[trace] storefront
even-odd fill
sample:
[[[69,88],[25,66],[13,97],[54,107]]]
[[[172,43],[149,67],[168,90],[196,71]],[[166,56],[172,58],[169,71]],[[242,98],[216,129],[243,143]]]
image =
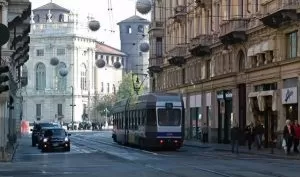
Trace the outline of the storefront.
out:
[[[202,99],[201,95],[192,95],[189,100],[190,102],[190,125],[191,129],[190,136],[192,139],[201,139],[201,133],[200,135],[201,130],[201,126],[202,112],[201,105]]]
[[[218,143],[222,143],[226,144],[230,143],[230,130],[233,118],[232,105],[232,91],[230,90],[223,90],[217,92],[217,96],[218,112]]]
[[[298,80],[297,78],[295,79],[287,79],[283,81],[283,88],[281,91],[281,96],[282,104],[283,104],[286,117],[285,118],[293,121],[296,120],[298,120],[298,108],[297,85]]]

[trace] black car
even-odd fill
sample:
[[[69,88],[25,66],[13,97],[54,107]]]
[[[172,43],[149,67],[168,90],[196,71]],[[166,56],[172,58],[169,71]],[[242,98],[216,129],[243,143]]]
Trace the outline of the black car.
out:
[[[41,149],[43,141],[45,131],[50,128],[50,129],[54,127],[43,127],[40,132],[37,136],[38,142],[37,141],[38,147],[38,149]]]
[[[34,125],[33,129],[31,129],[32,133],[32,145],[33,147],[37,145],[35,144],[37,144],[39,140],[38,141],[38,137],[44,127],[60,127],[56,124],[50,123],[38,123]]]
[[[45,131],[42,145],[42,152],[52,151],[56,149],[61,149],[65,151],[70,151],[70,141],[69,136],[71,136],[71,134],[69,134],[62,128],[49,128]]]

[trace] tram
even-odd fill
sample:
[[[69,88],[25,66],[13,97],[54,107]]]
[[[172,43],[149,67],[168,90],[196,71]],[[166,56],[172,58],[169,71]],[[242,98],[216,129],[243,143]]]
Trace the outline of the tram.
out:
[[[112,137],[115,142],[124,145],[133,145],[138,146],[143,149],[156,148],[178,149],[182,147],[184,136],[184,103],[181,95],[174,93],[149,93],[144,95],[136,96],[117,102],[113,108],[113,130]]]

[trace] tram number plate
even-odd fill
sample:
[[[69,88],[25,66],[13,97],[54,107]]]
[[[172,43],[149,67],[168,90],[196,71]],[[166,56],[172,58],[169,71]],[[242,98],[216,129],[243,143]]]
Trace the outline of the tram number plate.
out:
[[[167,133],[167,136],[173,136],[173,133]]]
[[[53,146],[56,147],[60,144],[57,143],[54,143]]]

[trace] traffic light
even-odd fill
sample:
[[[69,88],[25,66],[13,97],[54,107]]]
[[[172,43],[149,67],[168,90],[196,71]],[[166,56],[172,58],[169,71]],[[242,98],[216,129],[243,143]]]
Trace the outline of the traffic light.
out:
[[[9,71],[9,67],[7,66],[0,66],[0,93],[4,92],[9,90],[9,86],[7,85],[2,85],[2,83],[7,82],[9,79],[9,77],[3,73],[7,73]]]

